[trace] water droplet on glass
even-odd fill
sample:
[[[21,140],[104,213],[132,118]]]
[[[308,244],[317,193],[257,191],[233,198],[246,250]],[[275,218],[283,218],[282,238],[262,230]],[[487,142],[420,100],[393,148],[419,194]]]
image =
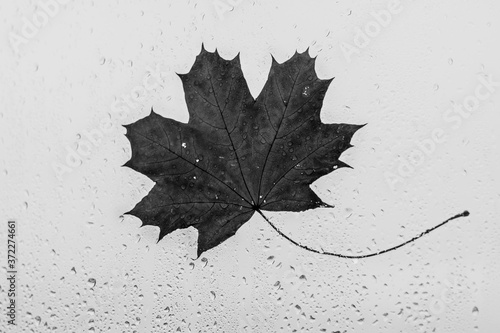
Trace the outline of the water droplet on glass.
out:
[[[311,87],[307,86],[303,88],[302,94],[303,96],[308,97],[310,94],[310,88]]]
[[[479,311],[477,306],[474,306],[472,310],[473,315],[477,315]]]
[[[89,278],[88,281],[88,286],[91,288],[95,287],[96,283],[96,279],[94,278]]]

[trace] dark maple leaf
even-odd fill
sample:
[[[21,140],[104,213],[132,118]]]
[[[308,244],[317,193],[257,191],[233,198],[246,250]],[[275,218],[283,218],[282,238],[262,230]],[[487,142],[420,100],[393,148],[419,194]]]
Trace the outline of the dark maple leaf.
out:
[[[282,65],[273,60],[267,82],[257,98],[252,97],[242,72],[238,55],[232,61],[221,58],[217,52],[211,54],[203,48],[188,74],[178,74],[183,84],[189,115],[189,123],[183,123],[160,116],[152,111],[150,115],[131,124],[125,125],[132,149],[132,158],[124,165],[149,177],[156,183],[151,191],[128,213],[142,220],[142,224],[160,227],[159,240],[175,230],[192,226],[198,230],[198,258],[201,253],[218,245],[233,235],[257,211],[289,211],[296,212],[327,206],[308,186],[320,177],[347,165],[338,158],[349,147],[352,136],[363,125],[339,124],[323,124],[320,119],[320,112],[326,92],[332,80],[319,79],[314,70],[315,60],[305,53],[297,53]]]

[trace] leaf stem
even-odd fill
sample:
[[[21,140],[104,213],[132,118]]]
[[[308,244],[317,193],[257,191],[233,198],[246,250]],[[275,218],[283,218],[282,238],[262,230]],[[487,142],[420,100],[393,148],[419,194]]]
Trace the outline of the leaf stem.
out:
[[[256,210],[269,224],[276,232],[295,245],[302,248],[315,253],[333,256],[341,258],[354,259],[359,259],[371,257],[376,256],[395,250],[415,241],[418,239],[457,218],[469,216],[470,213],[467,210],[450,218],[431,228],[426,230],[418,235],[400,244],[390,248],[376,252],[368,254],[360,255],[347,255],[316,250],[305,245],[303,245],[292,239],[279,230],[260,210]]]

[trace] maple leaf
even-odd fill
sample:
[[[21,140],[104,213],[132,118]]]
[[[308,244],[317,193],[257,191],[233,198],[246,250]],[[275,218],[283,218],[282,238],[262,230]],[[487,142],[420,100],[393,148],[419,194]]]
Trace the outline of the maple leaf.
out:
[[[178,74],[184,87],[189,116],[188,124],[162,117],[152,111],[149,116],[125,126],[132,149],[132,157],[124,165],[147,176],[156,183],[151,191],[128,213],[141,219],[143,224],[160,227],[159,241],[166,235],[178,229],[193,227],[198,230],[198,256],[229,238],[257,211],[281,236],[294,244],[309,251],[338,257],[356,259],[372,257],[395,250],[424,236],[457,218],[470,216],[466,210],[398,245],[368,254],[350,255],[321,251],[300,244],[282,232],[261,211],[289,211],[296,212],[321,207],[332,207],[321,200],[309,187],[312,182],[336,169],[350,166],[339,160],[341,154],[351,146],[350,141],[355,132],[365,125],[337,124],[323,124],[319,116],[327,88],[332,80],[319,80],[314,70],[315,59],[304,53],[298,53],[280,65],[273,59],[267,82],[256,100],[251,95],[242,72],[238,55],[232,60],[222,59],[217,52],[210,53],[203,48],[188,74]]]
[[[188,74],[178,74],[183,84],[190,121],[183,123],[161,116],[151,110],[151,115],[125,126],[132,150],[132,155],[126,166],[149,177],[155,184],[151,191],[128,214],[141,218],[143,225],[159,226],[159,240],[175,230],[192,226],[198,230],[198,255],[218,245],[233,235],[255,212],[270,211],[288,211],[297,212],[322,207],[332,207],[322,201],[309,187],[315,180],[337,169],[349,166],[338,159],[350,145],[353,134],[364,125],[338,124],[323,124],[319,118],[325,95],[332,79],[324,80],[318,78],[314,70],[315,60],[305,53],[295,53],[292,58],[279,65],[273,58],[267,82],[256,100],[251,95],[241,69],[239,55],[231,60],[222,59],[217,52],[211,53],[203,48]]]

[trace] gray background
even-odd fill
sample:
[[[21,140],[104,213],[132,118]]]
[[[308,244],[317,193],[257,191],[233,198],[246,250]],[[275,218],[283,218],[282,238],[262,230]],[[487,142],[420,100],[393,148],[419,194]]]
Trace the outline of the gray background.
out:
[[[499,332],[499,278],[500,114],[500,86],[496,86],[474,109],[462,115],[451,108],[472,100],[478,90],[485,94],[484,80],[500,81],[500,1],[402,1],[396,6],[387,1],[180,1],[4,1],[0,1],[0,217],[19,220],[19,329],[28,332],[331,332]],[[156,244],[158,230],[152,227],[139,228],[140,221],[131,216],[119,217],[147,194],[153,184],[147,177],[120,166],[130,158],[130,147],[121,125],[147,116],[152,105],[163,116],[186,122],[187,114],[181,82],[175,74],[188,72],[202,44],[229,60],[240,52],[243,70],[254,97],[266,81],[272,54],[281,63],[309,46],[320,78],[335,77],[326,96],[322,114],[323,122],[369,123],[353,137],[354,146],[341,157],[354,168],[330,173],[311,186],[321,198],[337,207],[298,213],[269,213],[270,218],[288,235],[308,246],[348,254],[367,253],[393,246],[466,209],[472,213],[398,251],[365,260],[344,260],[310,253],[289,243],[275,232],[256,214],[235,236],[196,260],[196,230],[178,230]],[[436,130],[446,138],[422,149],[419,144],[432,140]],[[382,26],[375,16],[397,7]],[[0,247],[1,266],[5,272],[5,247]],[[1,315],[0,331],[7,331],[5,316]],[[346,56],[346,47],[356,47],[357,52]],[[7,294],[2,290],[0,300],[4,308]],[[359,37],[366,28],[373,37]],[[5,244],[5,230],[0,231],[1,244]],[[90,143],[84,132],[99,140]]]

